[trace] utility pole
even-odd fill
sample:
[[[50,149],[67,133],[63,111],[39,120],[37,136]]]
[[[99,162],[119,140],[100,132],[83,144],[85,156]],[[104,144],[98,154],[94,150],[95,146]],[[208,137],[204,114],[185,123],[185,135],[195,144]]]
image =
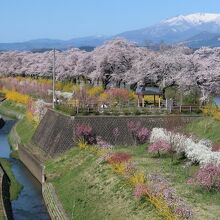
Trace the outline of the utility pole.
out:
[[[53,110],[55,107],[55,57],[56,59],[55,54],[55,47],[53,50]]]

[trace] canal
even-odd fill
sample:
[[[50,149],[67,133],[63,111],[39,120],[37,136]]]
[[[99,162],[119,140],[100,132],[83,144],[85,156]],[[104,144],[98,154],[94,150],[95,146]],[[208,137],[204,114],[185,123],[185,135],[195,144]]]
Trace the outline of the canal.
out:
[[[41,185],[32,175],[29,171],[23,164],[21,161],[11,158],[10,157],[11,150],[8,141],[8,135],[13,126],[16,121],[6,119],[4,127],[0,131],[0,157],[5,158],[11,162],[12,166],[12,170],[18,182],[20,182],[23,186],[23,188],[19,195],[17,200],[12,201],[12,208],[13,216],[15,220],[49,220],[50,218],[47,212],[43,199],[41,191]]]

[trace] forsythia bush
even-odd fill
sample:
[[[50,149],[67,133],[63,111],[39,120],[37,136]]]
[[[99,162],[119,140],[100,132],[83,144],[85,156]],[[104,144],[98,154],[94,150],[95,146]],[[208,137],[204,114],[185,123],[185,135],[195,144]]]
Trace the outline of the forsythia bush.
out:
[[[219,120],[220,120],[220,107],[213,104],[212,105],[208,105],[203,108],[202,107],[202,112],[206,115],[211,116],[216,119]]]
[[[7,99],[13,101],[23,104],[27,105],[30,99],[30,96],[22,94],[18,92],[14,91],[6,91],[5,94]]]

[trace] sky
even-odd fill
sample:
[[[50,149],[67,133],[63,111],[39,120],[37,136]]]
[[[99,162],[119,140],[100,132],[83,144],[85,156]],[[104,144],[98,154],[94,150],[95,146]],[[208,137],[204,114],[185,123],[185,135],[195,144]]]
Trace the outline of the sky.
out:
[[[155,24],[164,19],[183,14],[187,14],[199,12],[216,13],[220,13],[220,0],[0,0],[0,43],[13,42],[18,42],[35,39],[43,38],[60,39],[65,40],[80,37],[98,35],[102,35],[111,36],[125,31],[148,27],[149,26]]]

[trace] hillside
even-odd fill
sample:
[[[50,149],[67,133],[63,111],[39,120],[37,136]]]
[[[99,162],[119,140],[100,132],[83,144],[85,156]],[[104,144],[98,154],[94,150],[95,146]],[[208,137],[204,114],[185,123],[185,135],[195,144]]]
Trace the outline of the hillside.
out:
[[[211,40],[212,41],[207,41],[207,36],[206,35],[198,42],[192,39],[199,35],[205,32],[208,32],[209,35],[216,34],[220,37],[220,14],[202,13],[195,13],[193,14],[185,15],[181,15],[163,20],[160,22],[145,28],[134,30],[127,31],[111,36],[98,35],[92,36],[88,36],[67,40],[45,39],[39,39],[22,42],[8,43],[0,43],[0,51],[21,50],[21,51],[28,50],[32,50],[49,49],[54,48],[63,50],[75,47],[96,47],[102,45],[105,41],[114,39],[118,37],[122,37],[128,40],[136,43],[142,46],[149,46],[149,41],[151,45],[152,44],[157,44],[163,42],[168,44],[179,43],[183,43],[193,48],[199,48],[203,46],[207,46],[214,47],[220,46],[219,37]]]
[[[81,151],[78,149],[73,149],[64,155],[47,163],[46,166],[46,175],[48,181],[52,182],[67,214],[74,217],[74,219],[82,220],[87,219],[93,220],[114,219],[120,220],[129,219],[133,220],[136,219],[148,219],[157,220],[161,219],[154,208],[150,203],[140,204],[134,199],[132,189],[123,179],[117,176],[107,164],[103,166],[97,163],[97,158],[91,154]]]
[[[159,214],[156,208],[150,204],[148,200],[138,200],[134,196],[131,186],[122,176],[115,174],[111,168],[107,163],[99,164],[97,156],[89,152],[76,149],[72,149],[64,155],[50,161],[46,165],[46,170],[47,180],[53,184],[66,212],[69,216],[73,216],[77,219],[89,219],[93,220],[110,219],[154,219],[156,220],[163,219]],[[135,165],[147,175],[154,174],[161,175],[168,179],[171,184],[173,190],[176,190],[178,195],[194,208],[195,215],[195,219],[205,219],[216,220],[215,216],[220,216],[219,207],[220,196],[219,192],[213,191],[209,192],[201,188],[191,186],[187,184],[187,180],[196,172],[199,166],[186,166],[185,160],[176,160],[172,161],[170,157],[164,155],[159,158],[148,153],[145,146],[139,146],[135,147],[122,147],[114,149],[117,152],[125,152],[131,154]]]

